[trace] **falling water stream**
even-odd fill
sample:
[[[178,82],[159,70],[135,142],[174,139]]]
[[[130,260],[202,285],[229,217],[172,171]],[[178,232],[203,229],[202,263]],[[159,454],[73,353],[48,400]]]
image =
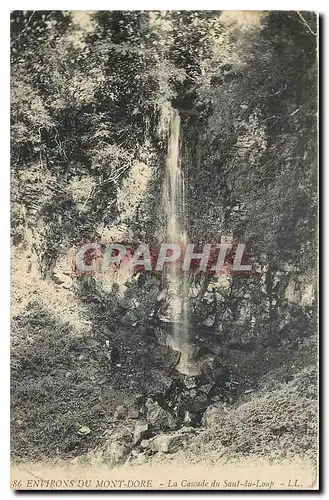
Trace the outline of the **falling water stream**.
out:
[[[166,170],[164,186],[164,197],[163,201],[166,224],[167,239],[169,243],[177,243],[182,249],[182,254],[187,243],[186,222],[185,189],[185,179],[180,163],[180,116],[177,110],[171,108],[170,115],[168,146]],[[172,328],[173,348],[179,351],[181,354],[180,362],[177,368],[179,372],[189,375],[193,375],[198,372],[191,358],[189,339],[189,303],[188,299],[189,281],[187,274],[182,271],[180,266],[172,264],[167,267],[166,276],[169,297],[170,317]]]

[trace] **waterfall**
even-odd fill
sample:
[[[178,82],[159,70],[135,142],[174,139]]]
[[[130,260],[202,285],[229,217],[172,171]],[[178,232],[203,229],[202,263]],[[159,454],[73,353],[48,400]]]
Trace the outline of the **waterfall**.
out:
[[[171,107],[170,112],[168,145],[166,169],[164,187],[164,194],[163,205],[166,223],[166,235],[168,243],[177,243],[181,248],[183,253],[187,242],[186,223],[185,182],[184,174],[181,168],[180,161],[180,117],[178,111]],[[173,348],[181,352],[181,360],[179,366],[177,367],[180,372],[191,375],[196,371],[191,360],[189,341],[189,304],[188,300],[189,280],[187,274],[181,271],[181,266],[173,264],[167,267],[166,272],[166,279],[169,297],[170,317],[172,328]]]

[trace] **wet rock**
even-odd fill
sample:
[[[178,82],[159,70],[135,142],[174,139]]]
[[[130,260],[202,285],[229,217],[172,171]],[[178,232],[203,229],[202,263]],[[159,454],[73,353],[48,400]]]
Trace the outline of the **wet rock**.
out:
[[[146,417],[147,422],[151,425],[154,430],[166,430],[170,429],[172,430],[176,428],[176,423],[174,417],[167,411],[160,406],[158,402],[153,402],[153,399],[148,399],[146,403],[146,408],[147,412]]]
[[[149,427],[147,422],[145,421],[140,420],[136,422],[133,437],[134,446],[135,445],[144,437],[147,432]]]
[[[150,448],[155,452],[172,453],[178,450],[181,445],[183,441],[183,436],[178,434],[168,435],[170,434],[163,434],[156,437],[152,440],[150,444]]]
[[[184,377],[184,384],[186,388],[190,390],[191,389],[195,388],[197,386],[196,379],[195,377]]]

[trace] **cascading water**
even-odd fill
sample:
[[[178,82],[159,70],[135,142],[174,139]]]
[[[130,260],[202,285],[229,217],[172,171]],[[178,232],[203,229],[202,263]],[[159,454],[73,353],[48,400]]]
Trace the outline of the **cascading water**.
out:
[[[169,243],[176,243],[181,247],[183,252],[187,242],[186,225],[185,194],[185,183],[184,174],[181,169],[180,162],[180,150],[179,146],[180,138],[180,117],[178,111],[171,107],[170,114],[168,146],[163,205],[165,214],[167,239]],[[172,326],[173,344],[173,348],[181,352],[181,360],[177,368],[182,373],[190,375],[198,373],[191,359],[189,341],[189,312],[188,291],[189,287],[188,276],[173,264],[167,267],[166,274],[166,278],[169,296],[170,317]]]

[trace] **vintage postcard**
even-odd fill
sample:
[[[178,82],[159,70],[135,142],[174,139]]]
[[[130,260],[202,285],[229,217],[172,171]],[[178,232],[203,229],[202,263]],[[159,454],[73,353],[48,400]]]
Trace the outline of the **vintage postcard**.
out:
[[[115,10],[117,11],[11,11],[11,488],[15,490],[277,490],[300,491],[318,488],[318,15],[307,11]]]

